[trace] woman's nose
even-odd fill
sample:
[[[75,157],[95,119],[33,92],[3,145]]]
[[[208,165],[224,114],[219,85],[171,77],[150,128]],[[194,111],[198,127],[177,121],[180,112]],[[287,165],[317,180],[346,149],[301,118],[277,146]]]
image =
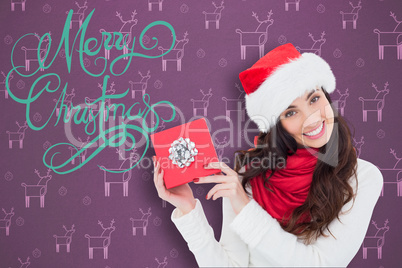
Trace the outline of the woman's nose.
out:
[[[308,112],[303,123],[303,128],[308,130],[312,130],[320,125],[323,120],[321,119],[324,118],[320,109],[319,110],[315,109],[316,110],[308,111]]]

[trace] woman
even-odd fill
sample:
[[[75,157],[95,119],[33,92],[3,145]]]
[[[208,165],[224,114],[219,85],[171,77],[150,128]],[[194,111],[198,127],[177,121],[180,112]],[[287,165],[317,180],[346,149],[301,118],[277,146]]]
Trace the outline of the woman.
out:
[[[346,267],[357,253],[363,241],[376,203],[383,185],[383,177],[377,167],[370,162],[357,158],[351,142],[351,133],[344,119],[336,113],[329,95],[335,88],[335,79],[327,63],[317,55],[310,53],[300,54],[292,44],[285,44],[271,51],[249,68],[240,74],[240,79],[246,92],[246,108],[249,116],[258,126],[260,132],[255,141],[255,148],[239,151],[234,170],[220,162],[209,163],[205,168],[219,168],[222,172],[217,175],[195,179],[194,184],[217,183],[207,194],[206,199],[223,198],[223,224],[219,243],[214,237],[214,233],[205,216],[200,200],[195,198],[188,184],[167,190],[163,182],[163,171],[155,158],[154,181],[159,197],[169,202],[176,207],[172,213],[171,219],[182,234],[200,267],[267,267],[290,266]]]

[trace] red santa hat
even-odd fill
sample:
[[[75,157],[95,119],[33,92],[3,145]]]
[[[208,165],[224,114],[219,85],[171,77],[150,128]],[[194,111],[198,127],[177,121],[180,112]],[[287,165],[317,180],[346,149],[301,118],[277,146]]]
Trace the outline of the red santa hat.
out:
[[[307,90],[311,90],[317,87],[323,87],[328,93],[332,93],[336,87],[335,78],[328,63],[319,56],[313,53],[307,53],[300,54],[290,42],[274,49],[261,58],[251,67],[239,74],[239,78],[246,93],[245,99],[246,103],[246,111],[251,120],[256,123],[260,131],[265,133],[276,124],[280,115],[295,99],[304,95]]]

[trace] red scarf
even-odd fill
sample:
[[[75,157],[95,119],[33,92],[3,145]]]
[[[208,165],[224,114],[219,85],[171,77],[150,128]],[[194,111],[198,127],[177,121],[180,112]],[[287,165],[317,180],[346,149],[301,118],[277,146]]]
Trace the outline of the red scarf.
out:
[[[295,208],[303,204],[307,198],[312,180],[313,174],[317,161],[317,156],[313,155],[314,151],[316,152],[320,149],[314,148],[309,148],[313,151],[303,148],[298,148],[295,154],[287,157],[285,169],[276,169],[274,175],[268,180],[267,187],[274,191],[272,192],[267,190],[264,186],[264,182],[262,174],[261,174],[250,180],[253,197],[272,217],[276,218],[279,222],[286,223],[287,221],[282,221],[283,215],[287,220]],[[297,223],[304,222],[311,222],[311,217],[307,214],[302,216]],[[267,178],[272,172],[271,170],[267,170]],[[254,143],[256,144],[257,138],[255,136]]]

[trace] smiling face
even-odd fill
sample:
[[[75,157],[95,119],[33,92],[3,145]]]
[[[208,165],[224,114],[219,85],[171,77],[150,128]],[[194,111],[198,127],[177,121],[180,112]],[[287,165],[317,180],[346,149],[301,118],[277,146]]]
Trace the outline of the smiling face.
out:
[[[306,147],[319,148],[325,145],[329,140],[334,127],[334,113],[330,104],[321,88],[317,87],[315,89],[306,91],[304,95],[294,100],[290,106],[286,110],[281,113],[280,117],[281,123],[284,128],[296,141],[299,145],[299,147],[303,146]]]

